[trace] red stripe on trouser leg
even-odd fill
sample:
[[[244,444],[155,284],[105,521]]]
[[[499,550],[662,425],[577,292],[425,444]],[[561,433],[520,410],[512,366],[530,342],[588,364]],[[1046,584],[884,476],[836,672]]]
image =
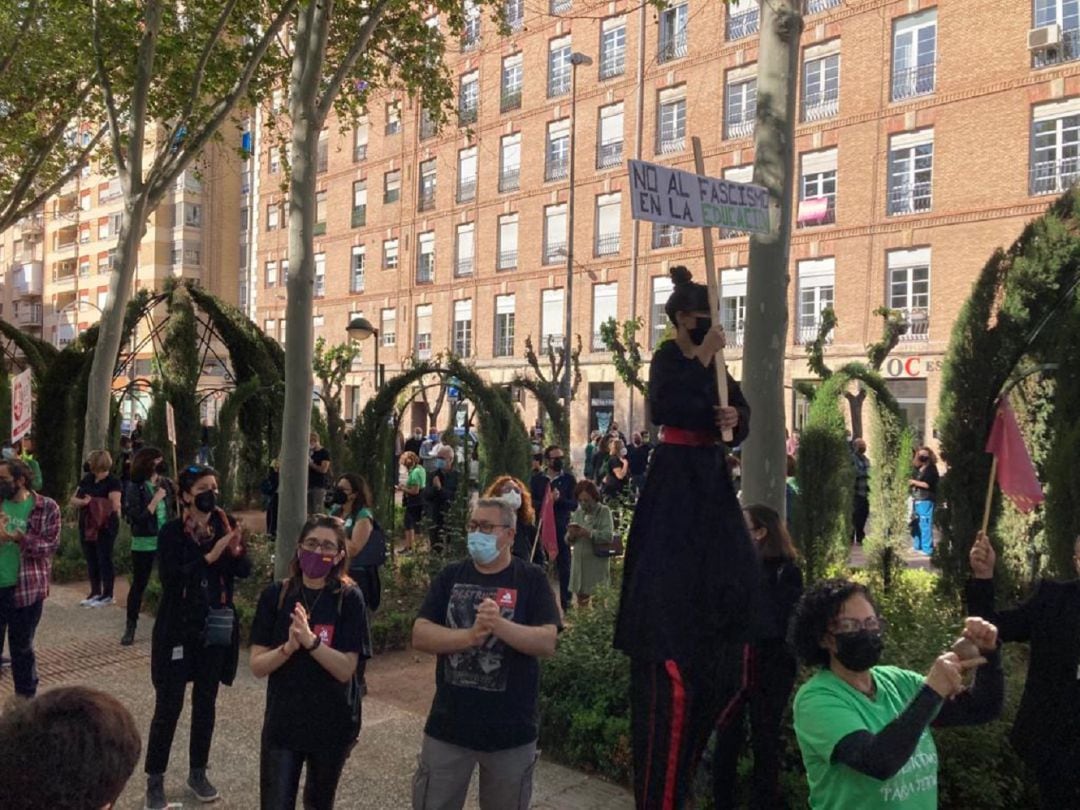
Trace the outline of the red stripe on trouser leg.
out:
[[[751,674],[754,663],[753,649],[751,645],[745,644],[742,651],[742,671],[739,688],[720,713],[716,725],[718,730],[723,730],[735,715],[740,706],[747,697],[752,679]]]
[[[672,693],[671,702],[671,725],[669,738],[668,755],[662,810],[675,810],[676,789],[679,770],[679,762],[682,750],[682,739],[685,723],[686,695],[682,675],[675,660],[667,660],[664,665],[671,682]]]

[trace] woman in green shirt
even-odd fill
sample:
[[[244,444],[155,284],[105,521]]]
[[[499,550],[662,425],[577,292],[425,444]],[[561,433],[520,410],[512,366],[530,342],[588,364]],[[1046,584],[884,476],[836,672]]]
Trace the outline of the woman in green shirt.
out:
[[[611,509],[600,502],[600,494],[595,484],[591,481],[584,479],[576,484],[574,491],[579,507],[571,516],[566,535],[567,543],[573,547],[570,577],[570,591],[576,594],[578,607],[586,607],[597,586],[609,580],[610,557],[597,555],[597,546],[611,544],[614,532]]]
[[[362,476],[352,473],[344,473],[339,477],[332,494],[335,505],[331,508],[331,514],[342,519],[346,536],[346,543],[348,558],[348,574],[360,588],[369,614],[377,610],[380,603],[381,587],[378,570],[385,562],[386,551],[384,539],[381,532],[375,532],[375,522],[371,509],[372,496],[369,485]]]
[[[401,463],[406,469],[408,474],[405,484],[398,484],[396,488],[403,493],[404,519],[404,543],[403,552],[411,552],[415,539],[415,531],[422,521],[424,504],[422,494],[427,482],[426,472],[416,453],[408,451],[401,455]]]
[[[133,643],[143,595],[147,586],[157,553],[157,537],[159,529],[172,517],[170,506],[174,501],[171,482],[164,476],[167,470],[161,450],[144,446],[133,457],[131,465],[131,479],[125,483],[124,502],[124,514],[131,527],[132,582],[127,601],[127,624],[120,644],[127,646]]]

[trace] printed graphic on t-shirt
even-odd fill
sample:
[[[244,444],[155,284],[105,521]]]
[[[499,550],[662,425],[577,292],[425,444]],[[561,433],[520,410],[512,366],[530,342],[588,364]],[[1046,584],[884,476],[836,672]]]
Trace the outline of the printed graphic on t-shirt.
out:
[[[320,638],[322,644],[328,646],[332,646],[334,634],[334,624],[316,624],[311,627],[313,633]]]
[[[492,635],[482,646],[447,656],[446,680],[449,685],[495,692],[506,692],[509,669],[505,666],[506,644]],[[493,599],[499,607],[501,615],[508,620],[513,620],[517,601],[517,589],[487,587],[469,584],[455,583],[451,591],[447,609],[447,627],[454,629],[469,628],[475,624],[478,606],[486,599]]]

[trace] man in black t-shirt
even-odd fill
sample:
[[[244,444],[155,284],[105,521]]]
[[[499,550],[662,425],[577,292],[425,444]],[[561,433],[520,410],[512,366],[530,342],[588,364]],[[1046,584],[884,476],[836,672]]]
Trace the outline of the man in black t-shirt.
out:
[[[433,581],[413,628],[413,648],[438,655],[436,694],[427,721],[418,770],[414,778],[413,810],[464,807],[472,772],[480,765],[479,797],[481,810],[528,806],[532,787],[532,772],[537,757],[539,658],[554,655],[561,617],[542,569],[511,555],[516,526],[515,511],[501,499],[481,499],[474,508],[469,522],[469,559],[449,565]]]
[[[644,439],[640,432],[636,431],[632,434],[631,445],[626,449],[631,485],[635,494],[639,493],[644,483],[649,458],[652,448]]]
[[[308,499],[307,508],[308,514],[326,513],[325,497],[329,482],[329,478],[331,457],[327,449],[321,446],[320,437],[316,432],[311,432],[310,437],[310,454],[308,476]]]

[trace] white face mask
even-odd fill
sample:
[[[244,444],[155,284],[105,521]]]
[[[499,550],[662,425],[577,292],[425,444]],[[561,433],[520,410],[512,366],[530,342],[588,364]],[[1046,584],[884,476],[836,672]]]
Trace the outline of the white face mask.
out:
[[[521,507],[522,501],[522,496],[516,489],[502,494],[501,499],[505,502],[516,512]]]

